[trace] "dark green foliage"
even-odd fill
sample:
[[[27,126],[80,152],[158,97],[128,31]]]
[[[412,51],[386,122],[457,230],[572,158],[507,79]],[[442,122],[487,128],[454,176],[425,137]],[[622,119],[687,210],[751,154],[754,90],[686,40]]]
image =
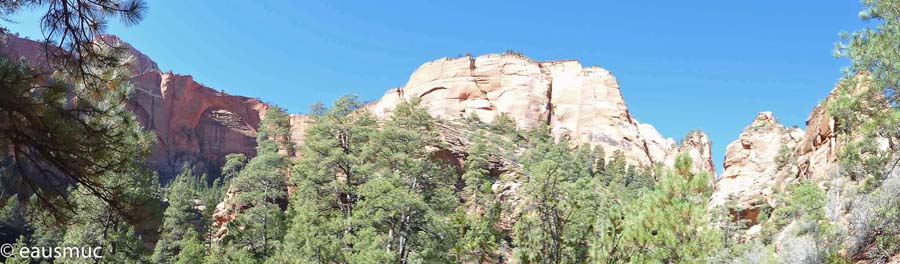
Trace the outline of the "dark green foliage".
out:
[[[600,219],[598,230],[591,249],[595,261],[612,263],[631,262],[643,263],[648,262],[679,263],[688,263],[709,262],[712,256],[720,249],[722,240],[720,231],[711,225],[710,216],[705,207],[712,189],[707,182],[708,174],[690,172],[690,159],[684,154],[677,156],[675,169],[666,171],[653,190],[645,190],[639,197],[630,202],[622,202],[621,198],[613,198],[610,205],[605,208],[606,215]]]
[[[287,188],[286,184],[290,161],[285,153],[293,153],[293,144],[290,140],[290,134],[287,114],[277,107],[270,107],[261,123],[257,138],[257,156],[251,159],[231,182],[230,191],[237,193],[231,203],[242,205],[242,209],[234,220],[229,223],[229,232],[222,242],[229,251],[245,250],[258,260],[263,260],[277,253],[281,247],[281,241],[286,230],[283,207],[287,200]]]
[[[381,129],[375,129],[374,119],[366,112],[352,113],[362,105],[350,96],[338,100],[331,109],[319,111],[315,125],[308,130],[301,159],[295,167],[297,192],[291,208],[292,223],[287,235],[284,254],[278,258],[291,262],[347,262],[351,263],[416,262],[446,262],[452,259],[450,252],[456,232],[450,224],[451,215],[457,207],[453,171],[442,161],[431,155],[428,147],[438,146],[433,119],[414,101],[400,104]]]
[[[70,97],[71,90],[84,91],[81,85],[71,88],[58,81],[45,82],[43,77],[25,65],[0,58],[0,83],[4,84],[0,92],[0,146],[0,177],[5,194],[20,194],[20,198],[36,195],[41,208],[51,211],[61,221],[74,212],[74,205],[66,196],[69,186],[77,185],[112,206],[113,210],[125,213],[135,205],[122,204],[129,200],[118,197],[131,186],[113,184],[126,183],[118,181],[105,181],[104,177],[110,174],[128,176],[147,157],[152,138],[142,130],[132,114],[121,105],[130,87],[126,81],[128,68],[95,68],[94,73],[112,76],[105,81],[110,88],[107,93],[94,97],[79,98],[78,104],[72,104]]]
[[[355,230],[351,217],[359,199],[358,188],[365,181],[363,151],[376,127],[375,119],[367,112],[351,114],[363,105],[353,96],[344,96],[337,100],[332,108],[326,109],[320,103],[314,112],[315,124],[308,129],[305,139],[306,143],[300,151],[303,158],[299,160],[292,170],[295,176],[291,180],[297,189],[291,201],[290,222],[282,259],[295,263],[324,263],[336,261],[346,261],[346,253],[350,247],[350,236]]]
[[[496,251],[499,247],[501,235],[495,226],[499,223],[500,205],[493,193],[491,186],[497,180],[490,173],[489,154],[497,151],[492,146],[483,132],[479,130],[472,136],[472,145],[469,150],[469,154],[465,161],[464,172],[462,176],[465,186],[461,195],[464,201],[459,208],[457,213],[461,215],[460,231],[458,244],[454,249],[460,261],[476,263],[492,263],[497,259]]]
[[[154,138],[142,129],[123,103],[131,87],[127,81],[131,73],[127,65],[93,63],[82,69],[98,78],[90,81],[61,73],[58,80],[29,69],[22,63],[12,63],[5,59],[0,59],[3,87],[0,92],[0,141],[0,176],[4,190],[4,205],[30,209],[13,216],[28,219],[28,244],[34,246],[61,246],[83,245],[102,246],[108,261],[115,262],[143,262],[150,254],[143,244],[156,238],[156,222],[161,216],[157,177],[145,164]],[[122,56],[114,50],[100,49],[93,51],[106,56]]]
[[[528,178],[519,191],[527,203],[521,213],[513,231],[513,242],[517,259],[523,263],[575,263],[588,261],[588,238],[594,229],[595,218],[598,207],[598,192],[602,186],[602,179],[592,177],[594,159],[584,146],[580,151],[574,152],[564,144],[554,143],[549,135],[534,134],[533,147],[522,156],[521,161],[525,168]]]
[[[238,172],[240,172],[247,163],[247,158],[245,154],[239,153],[227,154],[225,158],[225,163],[222,168],[222,175],[226,183],[237,176]]]
[[[608,186],[623,186],[626,184],[627,168],[628,166],[625,159],[624,154],[621,150],[617,150],[613,152],[613,153],[609,162],[605,166],[604,172],[601,176],[604,184]]]
[[[190,264],[201,263],[205,260],[206,248],[203,244],[199,239],[196,234],[193,234],[188,237],[182,243],[182,248],[177,257],[176,264]]]
[[[195,224],[202,219],[201,212],[197,209],[194,201],[196,193],[193,185],[196,181],[191,168],[185,168],[170,184],[167,188],[165,198],[169,204],[164,213],[163,222],[160,232],[160,237],[153,255],[153,261],[158,263],[169,262],[174,262],[184,246],[183,243],[192,237],[196,237],[199,231]]]
[[[516,136],[517,126],[515,120],[514,120],[506,114],[501,113],[495,122],[490,125],[489,128],[490,131],[495,134],[505,136]]]

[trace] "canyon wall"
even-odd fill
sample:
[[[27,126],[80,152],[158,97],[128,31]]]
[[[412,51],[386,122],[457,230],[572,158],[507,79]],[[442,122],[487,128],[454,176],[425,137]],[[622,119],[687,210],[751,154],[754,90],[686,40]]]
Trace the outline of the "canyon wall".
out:
[[[224,156],[230,153],[243,153],[253,157],[255,150],[256,129],[268,105],[257,99],[231,95],[207,87],[197,82],[190,76],[160,71],[156,63],[147,56],[115,36],[106,35],[98,39],[111,45],[127,49],[131,53],[130,64],[134,75],[131,80],[133,87],[127,106],[134,113],[143,127],[155,133],[157,137],[157,142],[152,151],[149,164],[158,171],[162,182],[166,182],[180,172],[185,164],[193,165],[197,171],[215,173],[224,161]],[[13,59],[23,59],[32,66],[50,71],[43,44],[39,42],[10,35],[3,35],[0,39],[0,52]]]

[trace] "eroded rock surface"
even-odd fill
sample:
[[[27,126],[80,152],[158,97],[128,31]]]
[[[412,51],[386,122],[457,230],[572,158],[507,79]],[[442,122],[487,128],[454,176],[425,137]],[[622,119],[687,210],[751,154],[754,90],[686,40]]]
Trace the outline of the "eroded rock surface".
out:
[[[190,164],[204,168],[208,171],[220,167],[226,154],[243,153],[251,158],[255,153],[255,139],[260,120],[268,106],[259,100],[240,96],[233,96],[204,86],[198,83],[190,76],[167,73],[152,70],[131,78],[135,89],[128,105],[146,129],[156,132],[158,141],[153,150],[149,163],[158,170],[163,182],[179,172],[184,164]]]
[[[793,150],[805,138],[802,130],[798,128],[787,128],[780,124],[771,112],[763,112],[758,114],[751,124],[743,130],[738,139],[728,145],[726,150],[723,173],[716,183],[715,190],[710,202],[710,207],[721,206],[729,206],[736,218],[746,219],[755,225],[759,207],[769,202],[775,187],[779,170],[789,165]]]
[[[578,145],[602,146],[608,150],[622,150],[630,163],[634,165],[672,164],[675,154],[684,149],[678,146],[673,139],[663,137],[652,126],[640,123],[632,117],[625,104],[618,82],[610,72],[600,67],[583,67],[577,60],[538,62],[517,54],[490,54],[477,57],[445,58],[423,64],[412,75],[404,87],[390,90],[379,100],[366,107],[378,117],[385,118],[399,102],[417,97],[433,116],[445,119],[456,119],[474,116],[484,122],[492,122],[504,115],[513,119],[519,129],[531,129],[547,124],[556,138]],[[707,140],[703,143],[699,141],[685,146],[699,148],[694,153],[695,158],[704,158],[694,162],[698,167],[715,174],[710,157]],[[702,141],[705,135],[693,137]]]

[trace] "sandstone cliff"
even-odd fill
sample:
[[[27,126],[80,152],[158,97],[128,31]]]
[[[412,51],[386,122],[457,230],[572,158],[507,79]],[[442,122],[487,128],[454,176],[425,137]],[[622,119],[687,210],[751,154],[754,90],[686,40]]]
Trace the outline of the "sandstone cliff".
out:
[[[679,147],[674,140],[661,136],[654,127],[640,123],[632,117],[625,103],[617,80],[609,71],[598,67],[584,67],[577,61],[570,60],[564,61],[538,62],[518,54],[507,53],[485,55],[477,57],[445,58],[426,63],[417,69],[402,88],[390,90],[379,100],[366,107],[377,116],[383,118],[389,115],[398,102],[418,97],[433,116],[450,120],[473,116],[485,122],[492,122],[502,115],[512,118],[519,129],[531,129],[547,124],[555,137],[575,145],[587,144],[593,146],[601,145],[608,150],[622,150],[630,163],[634,165],[672,164],[678,151],[686,151],[694,156],[695,169],[716,174],[711,160],[708,140],[702,132],[688,137],[693,142],[686,148]]]
[[[232,153],[243,153],[249,156],[254,156],[256,143],[255,138],[261,117],[269,106],[256,99],[229,95],[201,85],[188,76],[152,70],[136,76],[131,80],[135,88],[129,107],[136,115],[145,128],[156,133],[158,139],[149,163],[158,170],[163,181],[179,172],[185,163],[201,167],[203,171],[213,171],[220,166],[225,155]]]

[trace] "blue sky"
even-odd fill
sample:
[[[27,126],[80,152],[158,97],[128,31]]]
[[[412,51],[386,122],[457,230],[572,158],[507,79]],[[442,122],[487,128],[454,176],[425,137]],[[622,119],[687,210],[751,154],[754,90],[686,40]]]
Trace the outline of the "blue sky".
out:
[[[162,69],[190,75],[207,86],[281,105],[293,113],[305,112],[314,101],[328,102],[351,92],[366,100],[377,99],[389,88],[402,86],[419,64],[442,57],[470,53],[477,55],[515,50],[537,60],[579,59],[584,65],[599,65],[616,74],[632,115],[642,122],[654,125],[663,135],[678,139],[696,127],[708,132],[713,142],[714,159],[720,174],[725,148],[752,120],[758,111],[772,111],[785,124],[803,126],[809,112],[833,87],[847,61],[830,55],[841,31],[852,31],[864,25],[857,17],[860,5],[857,1],[820,0],[788,1],[534,1],[416,1],[387,3],[382,1],[248,1],[226,0],[213,2],[204,1],[151,1],[144,22],[129,28],[115,23],[108,29],[153,58]],[[12,18],[19,23],[8,26],[14,31],[33,38],[40,36],[34,11],[25,11]]]

